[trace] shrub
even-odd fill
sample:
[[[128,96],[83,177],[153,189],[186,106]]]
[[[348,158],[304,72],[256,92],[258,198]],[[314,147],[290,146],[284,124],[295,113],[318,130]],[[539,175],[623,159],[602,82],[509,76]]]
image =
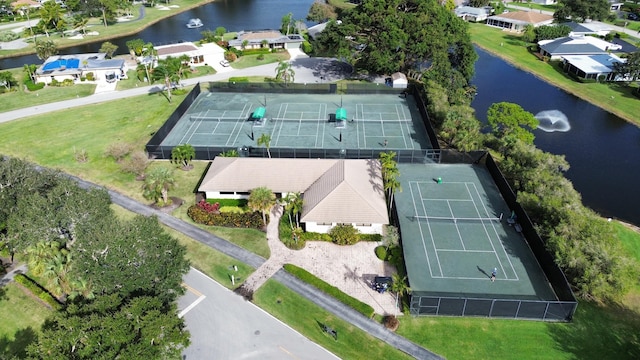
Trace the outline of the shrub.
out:
[[[222,47],[222,48],[226,49],[230,46],[229,45],[228,41],[224,40],[221,40],[216,42],[218,46]]]
[[[197,204],[198,207],[202,209],[208,213],[219,213],[220,208],[220,204],[216,202],[217,203],[212,204],[203,199]]]
[[[218,203],[221,207],[227,207],[225,206],[234,207],[246,207],[249,200],[245,199],[207,199],[206,201],[212,204]]]
[[[257,56],[256,59],[259,60],[264,60],[265,57],[264,54],[261,54]]]
[[[62,304],[51,294],[45,289],[30,278],[23,274],[17,274],[14,278],[14,280],[36,296],[54,309],[58,310],[62,308]]]
[[[116,162],[120,163],[132,150],[132,145],[125,143],[121,142],[117,142],[109,145],[105,151],[105,156],[113,158]]]
[[[15,33],[12,31],[5,31],[0,33],[0,42],[9,42],[17,39],[21,36],[19,34]]]
[[[282,267],[292,275],[305,282],[315,287],[345,304],[369,318],[373,317],[374,310],[371,306],[354,298],[338,289],[338,288],[327,283],[304,269],[291,264],[286,264]]]
[[[374,251],[378,259],[385,261],[387,257],[387,251],[385,246],[377,246]]]
[[[363,241],[379,242],[382,241],[382,235],[378,234],[361,234],[359,235],[360,239],[358,240]]]
[[[398,328],[399,324],[399,320],[393,315],[388,315],[384,317],[383,321],[383,325],[388,329],[392,331],[396,331]]]
[[[238,55],[232,51],[227,51],[224,53],[224,57],[227,61],[232,62],[238,59]]]
[[[88,72],[85,76],[88,81],[93,81],[95,80],[94,73],[92,72]]]
[[[262,230],[264,226],[261,214],[259,212],[239,213],[210,213],[203,209],[197,205],[192,205],[187,211],[188,216],[195,222],[201,224],[212,226],[230,227],[239,228],[250,228]]]
[[[359,231],[349,224],[339,224],[332,228],[329,233],[333,242],[339,245],[349,245],[354,244],[359,241]]]
[[[312,44],[308,41],[304,41],[302,44],[302,49],[306,54],[310,54],[313,50],[313,48]]]
[[[248,83],[249,81],[248,77],[230,77],[229,80],[230,83]]]

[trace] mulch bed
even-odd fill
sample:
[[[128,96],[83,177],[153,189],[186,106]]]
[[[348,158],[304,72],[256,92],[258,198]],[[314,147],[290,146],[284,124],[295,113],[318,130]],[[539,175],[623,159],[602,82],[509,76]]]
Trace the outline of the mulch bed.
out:
[[[177,197],[170,197],[171,201],[171,205],[161,207],[155,204],[150,205],[152,208],[163,212],[169,214],[186,202],[182,199]]]

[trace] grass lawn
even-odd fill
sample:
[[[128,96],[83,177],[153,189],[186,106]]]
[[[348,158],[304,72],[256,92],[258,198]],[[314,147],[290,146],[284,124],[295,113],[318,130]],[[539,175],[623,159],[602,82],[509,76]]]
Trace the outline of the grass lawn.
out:
[[[126,73],[128,78],[118,81],[116,90],[118,91],[130,89],[134,88],[139,87],[149,86],[150,84],[140,80],[137,78],[137,74],[135,70],[130,70]],[[215,69],[207,65],[194,67],[194,70],[188,73],[189,78],[195,77],[199,77],[214,74],[216,73]],[[155,83],[158,84],[158,82]]]
[[[10,283],[0,289],[0,358],[15,356],[23,359],[25,347],[34,339],[46,317],[52,312],[40,302],[33,297],[26,294],[18,284]]]
[[[237,60],[231,63],[231,66],[236,69],[240,69],[273,63],[280,61],[288,60],[290,57],[289,53],[285,51],[286,52],[279,52],[275,53],[263,54],[265,59],[261,60],[257,59],[258,55],[248,55],[239,57]],[[275,76],[275,72],[273,75]]]
[[[6,70],[11,72],[18,83],[15,91],[0,94],[0,112],[4,112],[27,107],[66,100],[78,97],[85,97],[93,94],[96,88],[96,84],[80,84],[68,87],[49,87],[47,86],[42,89],[32,92],[26,91],[22,81],[23,77],[23,69],[18,68]]]
[[[637,115],[640,99],[632,95],[632,90],[638,85],[626,86],[622,84],[597,83],[585,84],[577,82],[562,72],[557,66],[541,61],[527,49],[527,44],[520,39],[519,35],[507,32],[481,24],[470,24],[470,30],[472,41],[480,47],[526,71],[530,72],[548,82],[565,90],[630,122],[640,125],[640,119]]]
[[[274,280],[268,280],[254,295],[254,303],[284,322],[313,341],[319,344],[343,359],[410,359],[412,358],[352,325],[336,317]],[[336,330],[338,335],[337,341],[321,330],[320,324],[324,324]]]

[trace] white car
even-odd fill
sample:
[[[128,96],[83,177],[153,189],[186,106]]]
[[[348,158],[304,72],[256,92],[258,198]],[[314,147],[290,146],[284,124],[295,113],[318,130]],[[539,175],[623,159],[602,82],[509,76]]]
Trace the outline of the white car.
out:
[[[229,61],[225,60],[221,60],[223,61],[220,61],[220,65],[224,67],[229,67],[230,65]]]

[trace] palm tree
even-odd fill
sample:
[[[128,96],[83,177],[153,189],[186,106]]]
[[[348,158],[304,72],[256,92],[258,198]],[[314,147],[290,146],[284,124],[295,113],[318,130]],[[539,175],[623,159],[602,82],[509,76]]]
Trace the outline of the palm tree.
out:
[[[283,61],[279,61],[278,65],[276,68],[276,79],[284,81],[285,84],[294,82],[295,78],[295,72],[292,68],[292,66],[290,62]]]
[[[32,81],[35,81],[35,76],[37,68],[38,68],[37,65],[33,64],[26,64],[23,66],[23,70],[26,74],[27,72],[29,76]]]
[[[381,166],[381,172],[383,183],[384,190],[387,195],[389,210],[390,212],[393,202],[393,195],[395,191],[402,191],[400,184],[397,178],[399,175],[399,171],[397,167],[397,162],[395,161],[396,153],[392,151],[388,152],[383,152],[379,154],[379,158]]]
[[[164,81],[165,87],[167,90],[167,96],[170,103],[171,101],[171,90],[174,83],[179,83],[182,78],[188,76],[187,67],[184,62],[189,60],[188,56],[183,56],[179,58],[167,57],[166,59],[158,61],[158,66],[153,69],[153,78],[156,80],[160,80]]]
[[[47,40],[43,41],[38,41],[35,46],[36,54],[39,59],[44,60],[58,53],[58,49],[55,43],[51,40]]]
[[[194,147],[190,144],[184,144],[176,146],[172,149],[171,156],[171,162],[178,163],[182,165],[182,169],[189,170],[193,168],[190,163],[195,157],[195,151]]]
[[[299,214],[302,210],[303,206],[303,201],[300,191],[295,193],[289,193],[285,199],[284,198],[285,204],[285,210],[287,211],[291,228],[294,229],[292,218],[292,214],[295,214],[296,227],[299,227]]]
[[[257,140],[257,144],[258,146],[263,145],[265,145],[268,155],[269,158],[271,158],[270,149],[270,144],[271,138],[269,134],[265,133],[263,133]]]
[[[72,281],[69,275],[71,268],[72,260],[70,251],[59,251],[56,255],[47,262],[43,275],[48,281],[48,288],[51,289],[52,293],[58,297],[63,297],[69,294],[72,290]]]
[[[145,44],[142,48],[141,53],[142,58],[143,56],[142,64],[144,68],[146,75],[147,80],[150,84],[151,80],[151,70],[154,66],[156,61],[157,52],[151,42]]]
[[[270,210],[275,204],[275,194],[271,190],[266,187],[259,187],[252,190],[249,195],[248,204],[249,208],[255,211],[259,211],[262,213],[263,221],[265,226],[267,225],[266,218],[266,212]]]
[[[387,180],[384,184],[385,191],[387,192],[387,197],[389,202],[388,207],[389,205],[389,211],[391,210],[393,203],[393,198],[394,194],[396,191],[401,192],[402,190],[400,182],[399,182],[395,176],[387,179]]]
[[[153,200],[154,204],[158,204],[161,200],[163,205],[169,205],[168,191],[175,186],[175,179],[173,175],[173,171],[171,169],[164,167],[158,167],[151,170],[146,176],[143,186],[143,195],[146,199]]]
[[[49,241],[45,242],[41,242],[33,246],[29,247],[26,251],[27,251],[28,264],[30,270],[34,275],[38,276],[42,274],[45,270],[48,262],[56,256],[60,251],[60,244],[56,241]]]
[[[401,277],[398,273],[392,274],[392,283],[389,289],[396,294],[395,305],[397,312],[398,306],[398,302],[399,298],[401,298],[405,295],[411,292],[411,290],[407,283],[407,276]]]
[[[45,32],[47,37],[49,37],[48,29],[58,29],[58,23],[62,18],[62,10],[59,4],[54,1],[47,1],[41,6],[39,13],[41,18],[40,23],[42,27]]]
[[[30,15],[31,5],[24,3],[16,6],[16,10],[20,11],[24,14],[26,15],[29,24],[29,28],[31,36],[34,36],[33,29],[33,28],[30,22]]]

